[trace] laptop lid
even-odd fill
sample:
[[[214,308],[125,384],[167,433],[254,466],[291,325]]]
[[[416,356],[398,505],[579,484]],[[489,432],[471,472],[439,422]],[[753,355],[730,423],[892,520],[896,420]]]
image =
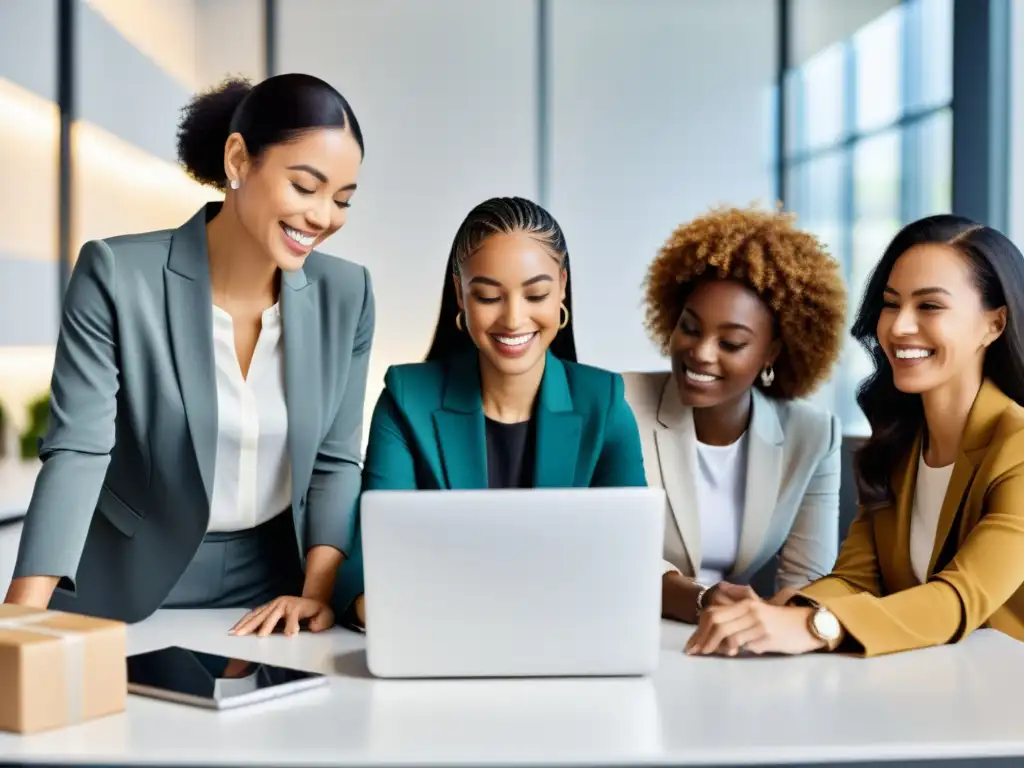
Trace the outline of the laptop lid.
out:
[[[640,488],[459,491],[374,491],[363,494],[361,512],[367,622],[367,650],[369,670],[380,677],[461,677],[643,675],[656,668],[659,647],[665,499],[662,489]]]

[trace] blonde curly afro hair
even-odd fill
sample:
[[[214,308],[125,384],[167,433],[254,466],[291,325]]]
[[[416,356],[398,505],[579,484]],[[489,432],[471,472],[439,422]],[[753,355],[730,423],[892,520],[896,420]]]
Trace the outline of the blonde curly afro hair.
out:
[[[671,337],[690,293],[700,281],[708,279],[732,279],[747,285],[758,294],[774,314],[783,346],[774,366],[775,379],[765,394],[787,400],[808,395],[826,380],[841,350],[846,308],[846,292],[838,264],[814,236],[795,228],[793,217],[782,212],[721,207],[682,225],[672,233],[650,266],[645,280],[647,332],[663,353],[668,355]]]

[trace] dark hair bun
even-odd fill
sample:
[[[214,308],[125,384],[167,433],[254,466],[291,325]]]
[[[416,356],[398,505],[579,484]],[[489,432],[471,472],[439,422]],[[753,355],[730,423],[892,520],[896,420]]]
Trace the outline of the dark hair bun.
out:
[[[249,81],[232,77],[214,88],[196,96],[183,108],[177,134],[177,152],[179,160],[189,174],[200,183],[223,189],[227,182],[224,166],[224,150],[231,126],[232,118],[239,105],[253,88]]]

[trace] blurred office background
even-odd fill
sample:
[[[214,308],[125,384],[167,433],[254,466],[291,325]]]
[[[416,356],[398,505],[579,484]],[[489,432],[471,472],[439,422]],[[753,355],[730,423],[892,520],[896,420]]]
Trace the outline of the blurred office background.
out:
[[[0,517],[24,510],[37,463],[22,458],[21,433],[31,432],[31,404],[47,391],[64,284],[80,245],[88,239],[178,225],[215,194],[191,182],[174,162],[177,112],[191,94],[234,74],[259,79],[271,72],[304,71],[327,79],[351,100],[366,134],[367,156],[348,224],[324,250],[366,264],[374,274],[379,314],[366,409],[371,410],[387,365],[421,358],[430,340],[452,236],[470,207],[493,195],[526,195],[548,206],[564,227],[572,256],[576,328],[581,361],[619,370],[647,370],[667,367],[644,334],[641,284],[647,264],[674,226],[716,204],[781,203],[826,242],[845,269],[854,310],[865,277],[900,224],[922,215],[955,209],[1024,239],[1024,137],[1024,50],[1024,0],[371,0],[0,0],[0,398],[4,455],[0,460]],[[864,356],[849,342],[834,377],[814,398],[839,414],[850,439],[865,435],[866,427],[853,396],[867,369]],[[10,573],[16,525],[8,525],[0,542],[0,590]]]

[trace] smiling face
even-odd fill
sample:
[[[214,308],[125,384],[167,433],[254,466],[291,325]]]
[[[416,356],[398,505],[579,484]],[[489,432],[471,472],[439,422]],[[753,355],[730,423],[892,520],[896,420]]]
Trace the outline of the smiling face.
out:
[[[985,310],[969,262],[952,246],[927,244],[911,247],[897,259],[890,273],[877,326],[877,338],[892,368],[895,387],[905,393],[925,393],[970,377],[980,378],[986,348],[998,338],[1005,326],[1006,308]]]
[[[673,372],[683,404],[696,408],[706,408],[737,400],[746,394],[761,371],[777,358],[781,345],[774,337],[772,312],[756,293],[745,285],[731,280],[709,280],[698,285],[689,296],[670,340],[670,350]]]
[[[454,277],[459,307],[464,313],[464,326],[487,364],[502,374],[517,375],[531,370],[543,360],[546,351],[557,334],[561,320],[561,303],[565,297],[566,275],[556,255],[552,254],[541,240],[524,233],[509,233],[489,236],[476,251],[460,265],[459,274]]]
[[[355,189],[362,156],[357,142],[346,129],[319,129],[304,133],[292,141],[268,147],[255,162],[247,155],[244,142],[236,133],[229,138],[226,150],[226,163],[229,179],[240,181],[239,189],[228,192],[234,199],[242,225],[253,239],[279,268],[290,272],[301,268],[310,251],[340,229],[345,223],[347,209]]]

